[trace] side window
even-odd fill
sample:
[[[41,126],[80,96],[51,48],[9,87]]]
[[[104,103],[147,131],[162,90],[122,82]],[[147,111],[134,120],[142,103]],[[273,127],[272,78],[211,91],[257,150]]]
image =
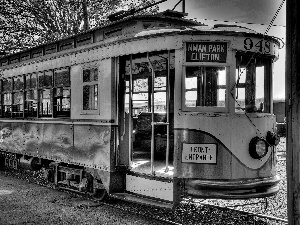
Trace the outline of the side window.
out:
[[[82,75],[82,109],[83,113],[94,113],[99,110],[98,100],[99,96],[98,95],[98,69],[96,68],[91,68],[87,69],[84,69]]]
[[[2,113],[3,117],[11,117],[12,115],[12,79],[10,78],[6,78],[8,79],[3,78],[2,81],[2,91],[1,95],[2,103]]]
[[[51,70],[47,71],[39,72],[38,75],[38,85],[39,105],[39,114],[38,112],[39,117],[52,117],[53,112],[52,107],[52,100],[53,92],[52,87],[53,71]]]
[[[13,77],[13,84],[12,101],[12,117],[23,117],[24,109],[24,76],[15,76],[17,77]]]
[[[71,101],[70,68],[68,67],[52,70],[42,71],[40,72],[16,76],[9,78],[2,78],[1,81],[0,91],[1,95],[0,103],[1,109],[0,116],[9,118],[14,117],[14,118],[33,117],[70,117]]]
[[[237,53],[236,57],[237,61],[236,74],[236,82],[235,111],[243,113],[270,113],[271,109],[271,87],[267,84],[271,84],[272,70],[272,59],[267,57],[255,56],[241,53]]]
[[[70,70],[67,66],[67,68],[63,68],[57,69],[54,72],[54,85],[53,91],[54,101],[54,116],[57,117],[70,117],[70,107],[71,99],[70,78]]]
[[[27,74],[25,77],[25,117],[37,117],[37,104],[38,100],[37,87],[37,74],[35,73],[31,74]]]

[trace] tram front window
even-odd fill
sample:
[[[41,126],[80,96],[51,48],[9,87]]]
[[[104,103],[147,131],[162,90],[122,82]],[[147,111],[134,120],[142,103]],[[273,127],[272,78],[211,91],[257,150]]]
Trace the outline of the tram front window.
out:
[[[186,66],[185,87],[185,107],[225,107],[226,103],[226,67],[218,67],[196,66]]]
[[[271,87],[271,59],[253,55],[247,54],[242,55],[241,53],[237,54],[236,81],[235,112],[257,113],[270,113]]]

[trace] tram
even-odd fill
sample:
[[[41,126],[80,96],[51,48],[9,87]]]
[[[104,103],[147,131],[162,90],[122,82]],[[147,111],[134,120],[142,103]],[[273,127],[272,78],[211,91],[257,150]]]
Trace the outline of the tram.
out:
[[[279,191],[279,178],[276,172],[276,146],[278,142],[275,117],[272,104],[272,86],[273,64],[278,58],[279,41],[274,37],[263,35],[244,27],[218,24],[211,27],[185,18],[186,14],[168,10],[154,15],[136,15],[119,19],[115,16],[110,17],[110,23],[64,39],[42,45],[0,58],[1,93],[0,114],[0,137],[1,163],[7,167],[38,170],[43,169],[48,180],[61,188],[87,193],[101,200],[108,196],[164,207],[176,207],[184,198],[212,198],[241,199],[271,196]]]

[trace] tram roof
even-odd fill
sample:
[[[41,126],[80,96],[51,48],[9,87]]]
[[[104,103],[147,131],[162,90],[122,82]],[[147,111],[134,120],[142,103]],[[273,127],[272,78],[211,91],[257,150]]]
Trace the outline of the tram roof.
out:
[[[277,40],[277,38],[272,36],[265,35],[249,28],[236,25],[217,24],[213,26],[189,26],[178,28],[162,28],[158,29],[144,30],[136,34],[135,37],[149,36],[153,35],[177,33],[184,34],[192,33],[195,34],[220,34],[236,36],[252,36],[263,37],[266,39],[271,39],[275,41]]]
[[[233,33],[238,36],[238,33],[244,34],[248,33],[253,35],[261,35],[261,34],[251,29],[245,27],[235,26],[187,26],[189,27],[181,28],[170,28],[162,29],[164,28],[158,29],[146,30],[142,31],[135,35],[136,37],[139,36],[146,36],[155,34],[172,33],[189,33],[193,32],[193,33],[197,32],[201,33],[210,32],[208,33],[215,32],[219,32],[228,33]]]

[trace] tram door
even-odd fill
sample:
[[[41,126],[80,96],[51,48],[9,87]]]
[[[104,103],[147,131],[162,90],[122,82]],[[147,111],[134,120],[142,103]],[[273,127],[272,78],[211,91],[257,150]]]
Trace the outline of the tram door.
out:
[[[132,171],[145,174],[149,174],[159,176],[166,176],[173,168],[173,144],[174,140],[173,133],[173,95],[174,71],[174,53],[169,51],[163,51],[159,52],[153,52],[120,57],[120,73],[119,86],[120,90],[119,103],[120,114],[119,118],[120,122],[120,160],[127,160]]]

